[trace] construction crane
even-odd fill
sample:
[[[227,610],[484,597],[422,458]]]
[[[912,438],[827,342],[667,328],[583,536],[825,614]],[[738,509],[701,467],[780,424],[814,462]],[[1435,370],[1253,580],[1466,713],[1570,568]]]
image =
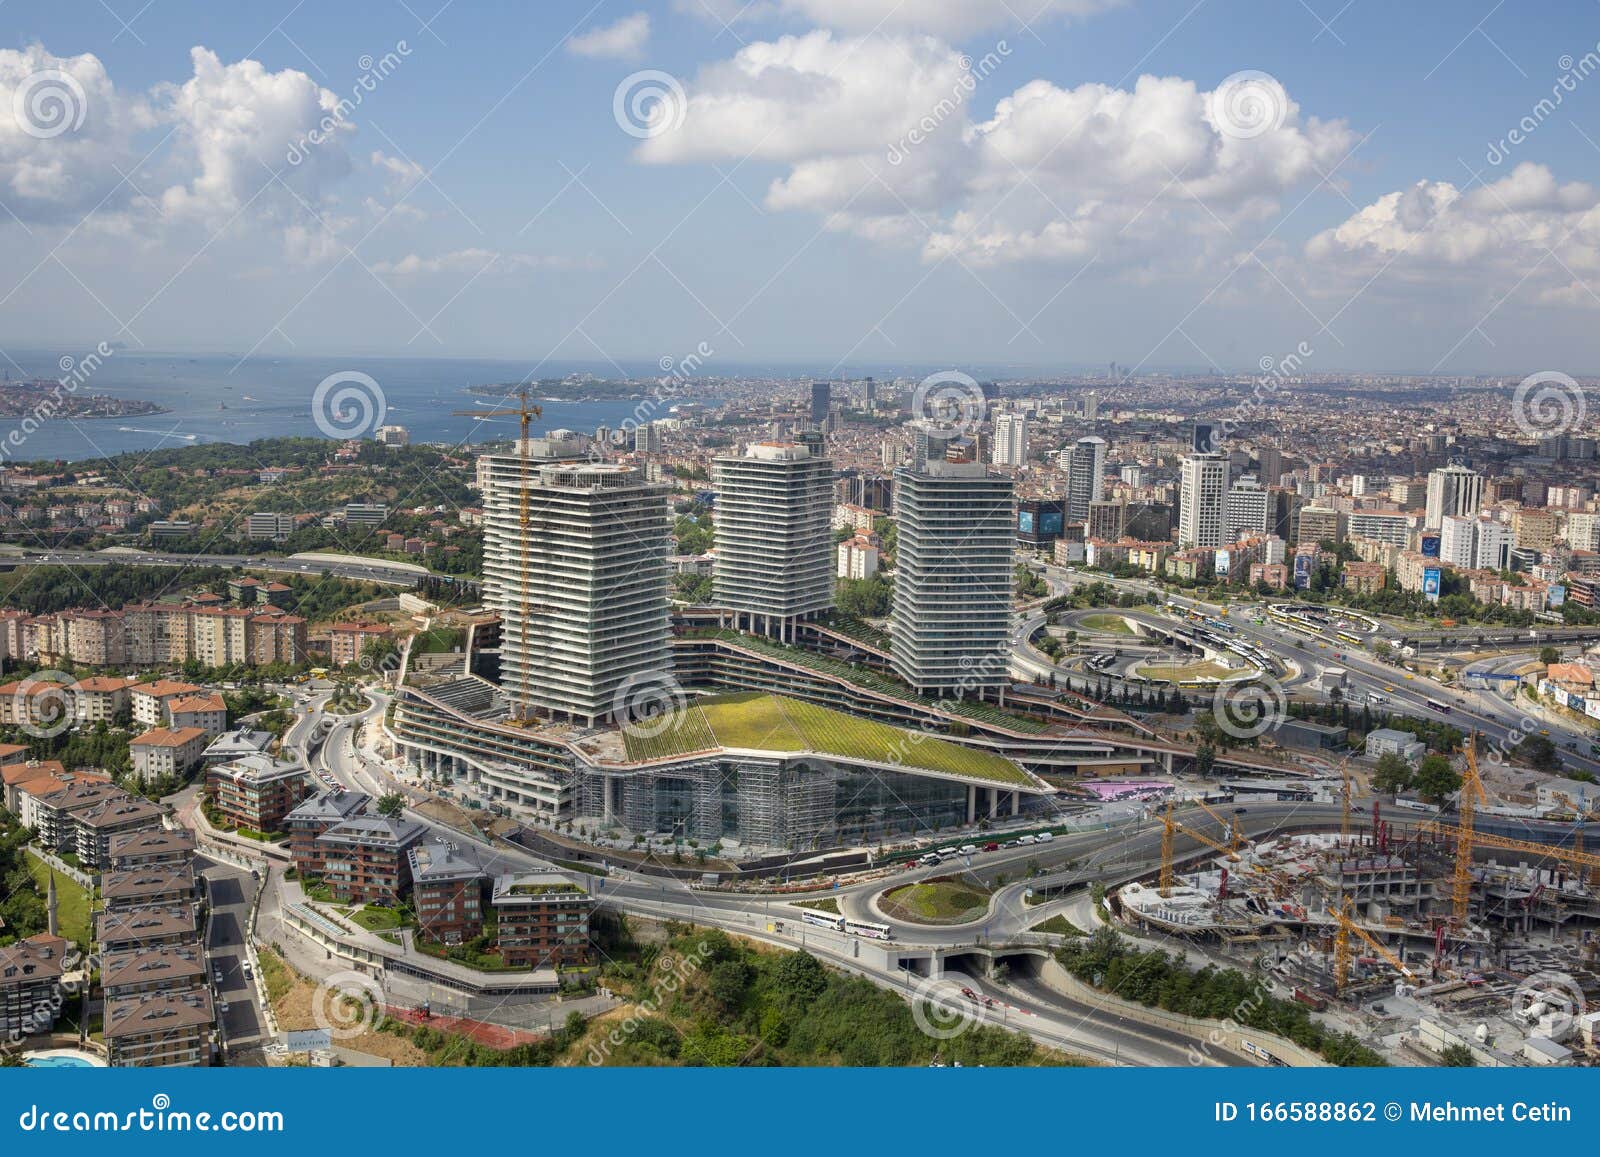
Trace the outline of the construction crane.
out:
[[[1231,851],[1237,854],[1244,841],[1236,820],[1225,817],[1206,804],[1202,799],[1193,800],[1200,808],[1217,821],[1227,835]]]
[[[1465,762],[1458,798],[1458,814],[1456,858],[1453,883],[1452,926],[1458,930],[1466,926],[1469,913],[1472,878],[1471,872],[1476,804],[1485,798],[1476,758],[1476,732],[1469,732],[1463,743]]]
[[[1211,838],[1178,823],[1172,816],[1172,804],[1170,800],[1163,815],[1163,828],[1161,846],[1161,865],[1159,883],[1159,895],[1164,898],[1169,898],[1173,884],[1173,845],[1176,834],[1180,832],[1194,840],[1227,856],[1230,861],[1237,861],[1239,857],[1235,851]]]
[[[1490,847],[1504,850],[1525,852],[1539,857],[1555,859],[1579,867],[1600,869],[1600,855],[1583,851],[1580,847],[1569,848],[1500,836],[1476,831],[1471,838],[1473,846]],[[1416,826],[1418,831],[1450,838],[1456,838],[1458,850],[1460,846],[1461,828],[1435,821],[1426,821]]]
[[[1331,910],[1337,924],[1335,935],[1335,992],[1342,995],[1348,984],[1351,952],[1350,939],[1352,933],[1357,936],[1390,965],[1406,977],[1414,979],[1415,975],[1409,967],[1364,929],[1357,925],[1351,916],[1352,899],[1347,895],[1343,896],[1339,908]]]
[[[532,419],[542,415],[542,407],[529,401],[529,386],[523,383],[515,392],[518,403],[515,407],[504,407],[455,410],[454,415],[484,419],[518,417],[520,425],[518,452],[520,458],[519,549],[517,554],[520,577],[521,611],[520,637],[525,653],[522,664],[521,693],[516,716],[517,721],[525,723],[531,719],[531,653],[528,648],[532,611],[530,584],[529,550],[531,537],[531,462],[530,425]]]

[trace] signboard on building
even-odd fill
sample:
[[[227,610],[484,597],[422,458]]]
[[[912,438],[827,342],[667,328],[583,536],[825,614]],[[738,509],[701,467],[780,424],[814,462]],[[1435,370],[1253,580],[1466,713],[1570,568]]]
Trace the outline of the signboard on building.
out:
[[[1441,557],[1441,536],[1437,534],[1424,534],[1421,538],[1421,553],[1424,557],[1436,559]]]
[[[1433,566],[1423,568],[1422,592],[1425,597],[1436,602],[1440,594],[1441,568]]]

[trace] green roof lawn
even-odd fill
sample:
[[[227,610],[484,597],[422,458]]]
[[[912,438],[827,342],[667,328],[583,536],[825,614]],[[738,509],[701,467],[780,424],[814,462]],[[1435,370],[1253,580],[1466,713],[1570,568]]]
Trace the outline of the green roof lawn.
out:
[[[630,760],[653,760],[724,747],[775,752],[813,752],[826,756],[905,766],[909,769],[1018,785],[1032,785],[1031,777],[1010,761],[994,754],[790,698],[754,692],[706,697],[695,701],[655,735],[623,733]]]

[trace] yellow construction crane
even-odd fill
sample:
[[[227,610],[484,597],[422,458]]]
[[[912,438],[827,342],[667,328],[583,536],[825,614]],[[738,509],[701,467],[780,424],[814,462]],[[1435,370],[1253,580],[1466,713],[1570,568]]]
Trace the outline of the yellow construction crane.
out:
[[[1527,853],[1544,858],[1555,859],[1579,867],[1600,869],[1600,855],[1583,851],[1580,847],[1567,848],[1479,832],[1472,834],[1472,845]],[[1435,821],[1427,821],[1417,825],[1417,830],[1425,833],[1456,838],[1459,849],[1463,829]]]
[[[1227,856],[1231,862],[1240,859],[1234,850],[1198,832],[1179,824],[1172,816],[1172,804],[1170,800],[1163,815],[1163,829],[1161,847],[1161,863],[1159,885],[1159,894],[1164,898],[1169,897],[1173,883],[1173,847],[1175,835],[1180,832],[1192,839]]]
[[[1335,991],[1342,995],[1348,984],[1351,955],[1350,938],[1352,933],[1356,935],[1394,968],[1408,978],[1414,978],[1414,973],[1402,961],[1364,929],[1355,923],[1351,916],[1352,901],[1346,894],[1341,900],[1340,907],[1331,911],[1337,923],[1335,935]]]
[[[1465,762],[1458,798],[1458,814],[1456,859],[1453,884],[1452,926],[1458,930],[1466,926],[1469,912],[1472,878],[1471,872],[1476,804],[1485,798],[1476,758],[1476,732],[1469,732],[1463,743]]]
[[[513,416],[519,418],[520,430],[518,449],[520,460],[520,538],[518,556],[520,575],[521,606],[520,641],[524,649],[521,695],[516,717],[519,722],[528,722],[532,715],[531,700],[529,635],[532,613],[530,582],[529,549],[531,537],[531,464],[530,425],[532,419],[542,415],[542,406],[529,403],[529,387],[524,384],[515,391],[518,406],[459,410],[453,411],[454,415],[485,419]]]
[[[1229,848],[1231,852],[1237,853],[1243,844],[1243,838],[1236,821],[1223,816],[1201,800],[1196,799],[1192,801],[1219,823],[1228,838]]]

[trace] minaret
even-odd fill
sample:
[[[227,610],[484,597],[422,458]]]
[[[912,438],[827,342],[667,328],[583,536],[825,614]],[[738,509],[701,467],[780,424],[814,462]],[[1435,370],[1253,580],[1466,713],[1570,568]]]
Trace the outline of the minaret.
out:
[[[46,905],[47,909],[47,930],[50,936],[58,936],[58,902],[55,872],[51,868],[47,889]]]

